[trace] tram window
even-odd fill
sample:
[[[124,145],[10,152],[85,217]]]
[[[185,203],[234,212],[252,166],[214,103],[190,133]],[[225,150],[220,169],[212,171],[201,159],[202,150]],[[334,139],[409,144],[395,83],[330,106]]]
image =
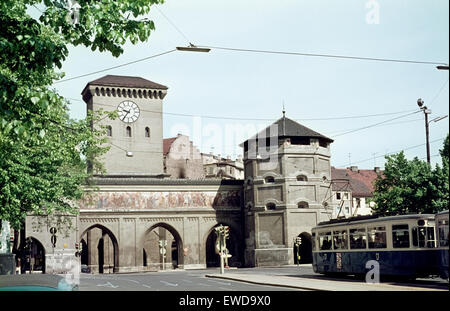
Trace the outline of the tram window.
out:
[[[330,250],[332,249],[332,245],[331,232],[327,232],[325,233],[320,233],[319,236],[319,246],[320,250]]]
[[[386,248],[386,234],[385,227],[373,227],[368,229],[368,236],[369,248]]]
[[[434,227],[427,227],[427,247],[430,248],[434,248],[435,246],[435,238]]]
[[[356,228],[354,229],[350,229],[350,249],[366,249],[367,241],[366,230],[363,228]]]
[[[440,220],[438,224],[439,224],[438,230],[439,238],[439,244],[442,248],[443,247],[449,246],[449,232],[448,221],[444,220]]]
[[[333,234],[333,239],[334,249],[348,249],[348,245],[347,240],[348,242],[347,235],[347,231],[345,230],[341,231],[334,231]]]
[[[316,235],[313,231],[312,236],[312,240],[311,238],[312,246],[312,250],[315,251],[316,249]]]
[[[412,231],[413,239],[413,245],[417,247],[421,247],[434,248],[435,246],[434,231],[434,227],[414,227]]]
[[[396,248],[409,248],[410,246],[409,237],[409,233],[408,224],[403,224],[401,225],[393,225],[392,228],[392,233],[393,247]]]

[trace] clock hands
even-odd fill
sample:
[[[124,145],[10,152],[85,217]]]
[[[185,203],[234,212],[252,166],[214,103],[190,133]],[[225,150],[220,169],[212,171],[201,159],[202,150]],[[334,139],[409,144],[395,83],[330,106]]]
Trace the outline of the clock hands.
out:
[[[124,120],[130,112],[130,110],[126,110],[124,109],[122,110],[126,112],[125,116],[123,116],[122,120]]]

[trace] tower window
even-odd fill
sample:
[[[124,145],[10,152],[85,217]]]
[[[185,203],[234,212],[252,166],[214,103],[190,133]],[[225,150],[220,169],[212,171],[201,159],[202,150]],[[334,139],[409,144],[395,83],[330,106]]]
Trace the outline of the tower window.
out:
[[[266,209],[269,210],[275,210],[276,208],[276,207],[275,203],[269,203],[266,205]]]
[[[126,128],[126,136],[128,137],[132,137],[132,133],[131,128],[132,127],[128,126]]]
[[[110,137],[112,136],[112,128],[109,124],[106,128],[106,135]]]
[[[149,139],[150,135],[150,129],[151,128],[147,127],[145,129],[145,137],[148,137]]]
[[[265,182],[268,183],[274,183],[275,182],[274,177],[270,176],[269,176],[265,178]]]
[[[307,181],[307,179],[308,181],[307,176],[303,175],[298,175],[297,177],[297,181]]]
[[[308,208],[309,206],[310,205],[306,202],[303,201],[298,203],[298,208]]]

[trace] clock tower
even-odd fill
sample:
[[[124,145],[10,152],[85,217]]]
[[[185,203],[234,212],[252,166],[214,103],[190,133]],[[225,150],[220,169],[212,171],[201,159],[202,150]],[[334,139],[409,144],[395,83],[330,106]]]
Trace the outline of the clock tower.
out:
[[[107,118],[100,122],[107,127],[107,133],[110,149],[102,158],[107,175],[126,175],[163,176],[163,134],[162,103],[169,87],[138,77],[108,75],[88,83],[82,92],[83,100],[87,103],[87,111],[96,111],[101,109],[108,112],[117,111],[119,117],[114,120]]]

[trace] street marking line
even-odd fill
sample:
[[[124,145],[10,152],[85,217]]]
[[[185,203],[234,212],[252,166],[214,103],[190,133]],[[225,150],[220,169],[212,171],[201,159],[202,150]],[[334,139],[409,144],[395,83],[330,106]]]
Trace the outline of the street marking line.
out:
[[[177,284],[168,282],[160,280],[160,282],[167,285],[168,286],[174,286],[175,287],[179,285]]]
[[[131,279],[126,279],[126,281],[132,282],[138,284],[139,284],[139,282]]]
[[[210,284],[198,283],[196,284],[209,287],[212,286]]]
[[[144,284],[141,285],[148,288],[151,288],[151,286]]]
[[[118,285],[114,285],[109,282],[108,282],[104,284],[97,284],[97,286],[101,286],[104,287],[102,286],[107,287],[116,288],[120,287]]]

